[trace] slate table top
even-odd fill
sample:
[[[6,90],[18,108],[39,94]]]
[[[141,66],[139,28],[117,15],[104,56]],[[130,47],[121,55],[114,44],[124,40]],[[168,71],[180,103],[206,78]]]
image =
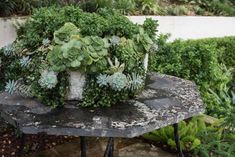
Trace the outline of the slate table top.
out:
[[[170,125],[177,123],[183,120],[202,113],[204,112],[204,107],[200,96],[196,86],[193,82],[172,76],[155,73],[149,73],[146,82],[145,89],[138,95],[134,99],[119,103],[109,108],[105,108],[93,109],[76,106],[71,102],[66,102],[65,108],[57,108],[53,109],[42,104],[36,100],[31,98],[26,98],[16,95],[10,95],[5,92],[0,92],[0,110],[1,116],[9,123],[20,129],[24,134],[32,134],[45,133],[49,135],[89,136],[104,137],[124,137],[131,138]]]

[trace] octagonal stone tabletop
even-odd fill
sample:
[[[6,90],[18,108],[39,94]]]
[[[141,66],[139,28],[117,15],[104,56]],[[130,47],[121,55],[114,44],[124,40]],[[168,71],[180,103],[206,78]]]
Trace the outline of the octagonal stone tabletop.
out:
[[[29,134],[45,133],[51,135],[91,136],[110,137],[126,137],[131,138],[178,122],[204,112],[204,107],[201,99],[195,84],[190,81],[167,75],[164,75],[156,73],[150,73],[146,81],[145,89],[138,95],[134,99],[119,103],[109,108],[100,108],[96,109],[84,108],[73,105],[73,102],[66,102],[65,108],[57,108],[53,109],[42,104],[36,100],[15,95],[10,95],[4,92],[0,93],[0,112],[2,117],[8,122],[18,128],[24,133]]]

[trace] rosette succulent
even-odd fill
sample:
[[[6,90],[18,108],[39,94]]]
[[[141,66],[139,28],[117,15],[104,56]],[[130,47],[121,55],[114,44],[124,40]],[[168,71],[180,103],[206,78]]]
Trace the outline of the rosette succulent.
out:
[[[53,71],[44,70],[41,74],[41,77],[38,82],[39,82],[40,86],[43,88],[50,89],[54,88],[57,84],[58,82],[57,78],[57,74]]]
[[[45,39],[43,39],[42,43],[44,47],[45,47],[49,46],[50,42],[51,41],[47,38]]]
[[[5,56],[10,56],[14,55],[14,48],[12,44],[10,44],[4,47],[3,48],[3,52]]]
[[[68,42],[71,38],[72,36],[79,35],[79,31],[80,32],[78,28],[72,23],[65,23],[65,25],[58,30],[54,32],[54,39],[55,43],[59,44],[63,44]]]
[[[132,91],[137,90],[139,89],[143,86],[144,82],[143,76],[139,75],[135,73],[132,73],[131,77],[130,75],[129,78],[129,82],[130,86],[129,86],[131,90],[134,90]]]
[[[10,80],[6,83],[5,90],[5,91],[11,94],[12,94],[17,90],[18,86],[18,82],[14,80]]]
[[[109,80],[109,76],[105,74],[100,74],[97,78],[97,82],[99,85],[100,86],[108,86]]]
[[[25,56],[27,57],[23,56],[23,58],[20,59],[20,63],[21,67],[27,67],[29,64],[31,60],[29,57],[30,56]]]
[[[111,88],[116,91],[120,91],[128,87],[128,80],[125,74],[121,73],[114,73],[113,75],[109,76],[109,80],[108,78],[109,81],[108,81]]]
[[[110,40],[111,45],[115,46],[119,44],[120,40],[120,37],[116,36],[112,36]]]

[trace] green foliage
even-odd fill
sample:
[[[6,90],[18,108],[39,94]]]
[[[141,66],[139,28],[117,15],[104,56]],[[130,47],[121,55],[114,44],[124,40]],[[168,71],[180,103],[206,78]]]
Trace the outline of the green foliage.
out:
[[[228,157],[232,157],[235,152],[234,142],[235,140],[235,132],[226,132],[227,125],[222,125],[225,121],[217,120],[210,124],[205,124],[205,119],[202,115],[201,117],[194,117],[190,120],[186,121],[188,122],[183,121],[179,123],[180,144],[184,152],[190,152],[193,156],[208,157],[215,156]],[[166,145],[172,149],[176,149],[176,145],[174,139],[174,130],[172,126],[168,126],[142,136],[146,139],[151,140],[159,144]]]
[[[121,13],[124,14],[128,14],[134,11],[136,6],[135,1],[133,0],[89,0],[80,4],[80,6],[83,10],[91,12],[94,12],[102,8],[109,8],[117,10]]]
[[[207,11],[213,15],[219,15],[230,16],[235,14],[234,4],[231,3],[230,0],[210,0],[212,1],[204,0],[178,0],[179,2],[183,2],[185,4],[189,3],[190,4],[195,5],[199,7],[199,10],[197,11],[202,10],[200,11],[204,10],[203,12]]]
[[[164,14],[164,10],[161,6],[160,8],[159,1],[155,0],[135,0],[139,9],[142,14],[148,15],[151,14],[149,15],[155,14],[160,15]]]
[[[182,5],[173,5],[171,6],[170,6],[167,8],[167,12],[168,14],[178,16],[183,15],[187,15],[189,12],[189,10],[186,6]]]
[[[234,152],[235,130],[234,109],[235,109],[234,89],[234,79],[231,78],[231,71],[234,77],[234,72],[233,70],[235,66],[234,62],[235,60],[234,53],[235,43],[235,37],[230,37],[206,39],[183,41],[177,41],[170,43],[165,43],[169,36],[165,35],[160,37],[157,41],[158,49],[157,53],[151,60],[151,69],[164,73],[170,74],[195,81],[199,86],[200,92],[205,104],[207,107],[207,113],[215,117],[225,118],[225,121],[215,126],[208,126],[203,129],[197,130],[194,138],[199,139],[201,144],[194,148],[192,153],[196,156],[200,156],[204,157],[215,156],[228,157],[233,156]],[[172,140],[167,140],[172,134],[172,128],[167,129],[154,132],[153,136],[150,136],[151,139],[161,140],[166,144],[173,147],[175,142]],[[170,136],[165,136],[165,132],[171,132]],[[181,142],[183,149],[185,144],[186,143]],[[184,137],[184,129],[179,132],[182,132]],[[184,150],[190,151],[190,147]]]
[[[135,0],[117,0],[115,5],[115,9],[120,10],[121,13],[123,14],[127,14],[131,13],[135,10],[136,6]]]
[[[113,90],[112,90],[108,87],[102,86],[104,87],[100,87],[100,86],[96,81],[93,76],[89,76],[88,78],[89,82],[85,88],[84,91],[84,95],[83,102],[79,105],[86,107],[110,107],[111,105],[124,100],[128,99],[130,96],[130,95],[129,91],[125,90],[122,90],[121,92]],[[102,98],[101,96],[102,94]]]
[[[173,75],[187,79],[192,80],[198,85],[204,102],[207,106],[207,113],[211,115],[219,117],[223,117],[230,105],[223,105],[217,101],[217,96],[211,93],[212,90],[215,93],[220,95],[219,92],[224,90],[225,92],[232,89],[230,85],[232,79],[231,70],[224,65],[225,64],[230,65],[234,67],[235,66],[230,64],[233,62],[227,62],[227,55],[229,56],[234,55],[233,51],[227,50],[227,45],[230,45],[230,50],[234,46],[233,42],[235,41],[235,37],[229,37],[230,41],[226,38],[216,39],[208,39],[196,40],[182,41],[178,40],[171,43],[166,43],[167,37],[162,35],[157,42],[159,47],[157,52],[155,56],[151,59],[151,63],[150,68],[155,71],[159,72]],[[228,60],[234,60],[232,57]]]
[[[12,0],[4,0],[0,1],[0,16],[7,16],[11,15],[11,14],[13,11],[16,5],[16,3]]]
[[[10,16],[15,14],[22,15],[28,15],[32,14],[34,9],[37,9],[43,7],[49,7],[54,5],[58,6],[62,6],[71,5],[78,6],[81,2],[81,0],[1,0],[0,5],[0,16]]]
[[[198,138],[202,139],[201,142],[201,143],[194,151],[194,155],[196,156],[209,157],[213,156],[228,157],[233,157],[235,153],[235,142],[234,144],[235,138],[235,134],[234,130],[233,133],[229,133],[229,134],[225,132],[226,126],[221,126],[221,122],[217,123],[219,124],[215,124],[211,126],[210,126],[203,130],[199,132],[198,137]]]
[[[74,36],[78,36],[79,38],[79,30],[74,24],[70,23],[65,23],[63,27],[62,27],[58,30],[54,32],[54,39],[55,43],[60,45],[63,44],[64,44],[70,41],[73,35]]]
[[[156,37],[157,27],[159,26],[158,21],[154,20],[153,20],[150,18],[146,18],[146,20],[144,22],[143,27],[145,31],[153,41],[154,39],[155,41]]]
[[[102,15],[86,13],[76,7],[71,6],[67,6],[62,9],[59,7],[42,8],[42,9],[36,11],[31,17],[31,19],[26,22],[24,27],[21,28],[18,33],[19,38],[24,41],[24,46],[28,48],[35,49],[41,44],[42,40],[47,38],[52,41],[53,37],[53,33],[64,25],[65,23],[70,22],[80,28],[80,32],[83,36],[87,36],[91,35],[96,36],[114,35],[123,36],[130,38],[135,34],[138,33],[138,26],[132,23],[128,18],[124,17],[119,14],[114,12],[110,15],[108,10],[101,10],[100,13]]]
[[[188,122],[183,121],[179,123],[180,140],[180,144],[183,150],[188,151],[190,151],[196,149],[201,143],[201,139],[197,137],[197,134],[202,131],[206,129],[206,127],[205,122],[204,122],[202,117],[194,117],[193,119]],[[175,139],[174,136],[174,128],[171,126],[167,126],[167,127],[160,129],[150,133],[146,134],[143,136],[144,138],[152,140],[161,144],[166,144],[172,148],[170,149],[176,149]]]

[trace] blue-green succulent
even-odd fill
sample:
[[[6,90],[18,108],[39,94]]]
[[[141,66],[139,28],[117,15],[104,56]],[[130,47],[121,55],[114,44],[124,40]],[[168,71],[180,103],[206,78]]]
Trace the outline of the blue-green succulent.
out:
[[[8,45],[3,47],[3,52],[5,56],[9,56],[14,55],[14,48],[12,44],[10,44]]]
[[[154,43],[155,44],[152,44],[150,48],[150,52],[156,52],[157,48],[158,50],[158,45]]]
[[[54,88],[57,84],[58,83],[57,74],[53,71],[44,70],[41,74],[41,77],[38,82],[42,88],[50,89]]]
[[[45,39],[43,39],[42,43],[44,47],[50,46],[49,45],[51,41],[47,38]]]
[[[99,74],[101,75],[97,76],[97,82],[99,85],[100,86],[108,86],[109,78],[109,76],[105,74]]]
[[[10,80],[6,83],[5,90],[5,91],[9,93],[10,94],[12,94],[17,90],[18,86],[18,82],[14,80]]]
[[[116,91],[120,91],[128,87],[128,80],[125,74],[121,73],[114,73],[113,75],[109,76],[109,84],[112,89]]]
[[[142,86],[143,88],[144,82],[143,76],[139,75],[135,73],[132,73],[130,77],[129,75],[129,87],[132,91],[140,89]]]
[[[29,64],[31,60],[29,57],[30,56],[25,56],[27,57],[23,56],[23,58],[20,59],[20,63],[21,67],[27,67]]]
[[[112,36],[110,40],[111,45],[115,46],[119,44],[120,40],[120,37],[116,36]]]

